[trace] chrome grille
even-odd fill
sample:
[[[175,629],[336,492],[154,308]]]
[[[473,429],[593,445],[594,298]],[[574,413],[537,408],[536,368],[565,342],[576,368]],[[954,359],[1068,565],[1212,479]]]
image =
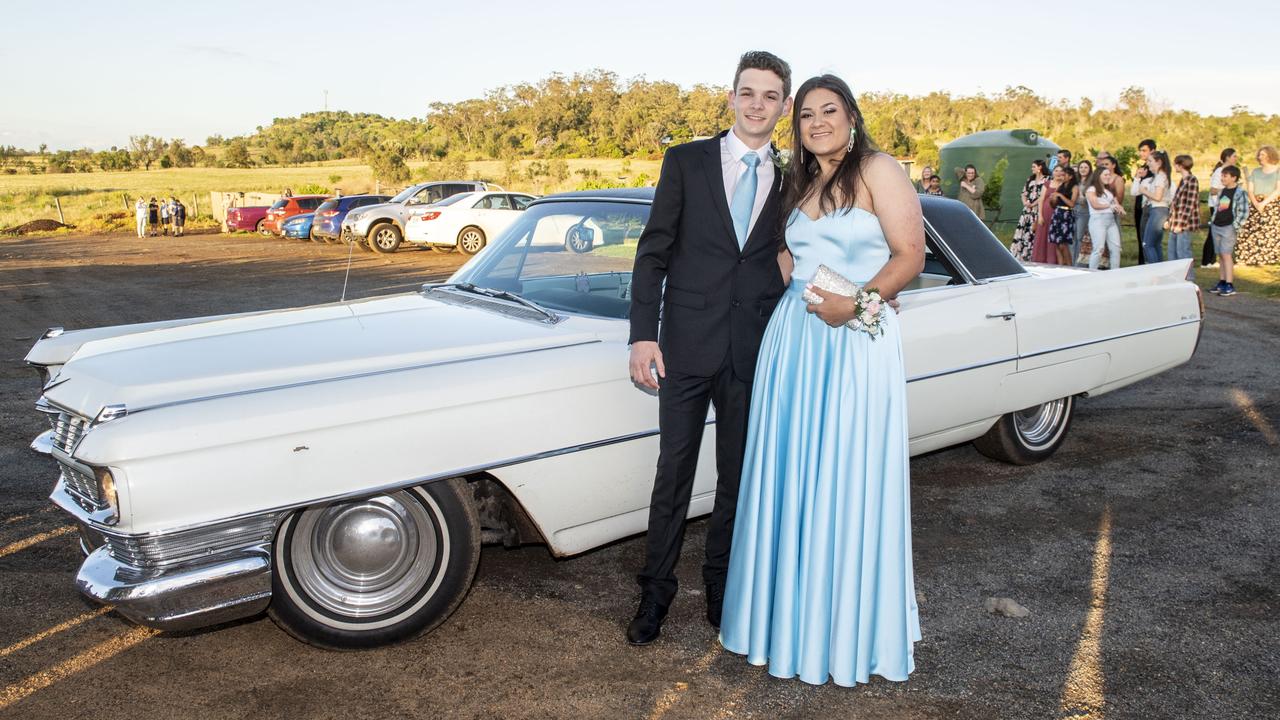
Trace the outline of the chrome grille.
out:
[[[149,536],[129,536],[106,534],[110,555],[123,563],[141,568],[160,568],[197,561],[201,559],[271,543],[279,513],[272,513],[164,534]]]
[[[37,407],[46,415],[53,431],[53,446],[70,456],[90,424],[90,420],[71,413],[47,406]]]
[[[96,479],[92,473],[88,473],[84,470],[62,460],[58,459],[62,479],[65,487],[76,503],[86,510],[92,512],[106,509],[106,505],[101,500],[99,486]]]

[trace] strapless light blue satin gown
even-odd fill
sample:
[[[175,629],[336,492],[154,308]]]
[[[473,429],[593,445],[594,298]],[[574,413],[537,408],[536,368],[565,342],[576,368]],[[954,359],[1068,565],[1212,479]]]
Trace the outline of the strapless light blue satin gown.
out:
[[[873,674],[901,682],[914,670],[913,643],[921,639],[913,579],[909,502],[909,462],[906,391],[898,318],[890,311],[882,337],[829,326],[807,311],[801,291],[821,263],[861,285],[875,275],[891,255],[876,215],[856,208],[825,215],[815,221],[796,210],[785,233],[796,263],[792,284],[780,301],[764,335],[755,378],[721,627],[721,644],[781,678],[798,677],[807,683],[852,686]]]

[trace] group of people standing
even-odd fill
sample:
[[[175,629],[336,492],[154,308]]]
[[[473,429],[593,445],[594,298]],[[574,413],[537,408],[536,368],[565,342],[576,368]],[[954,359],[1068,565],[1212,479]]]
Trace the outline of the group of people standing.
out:
[[[1010,250],[1022,261],[1069,265],[1086,264],[1092,269],[1121,266],[1120,220],[1125,216],[1126,181],[1113,156],[1103,151],[1097,155],[1097,166],[1086,159],[1072,165],[1072,152],[1063,148],[1051,160],[1034,160],[1022,193],[1023,210],[1019,218]],[[1209,182],[1209,227],[1201,262],[1210,266],[1217,256],[1221,280],[1213,292],[1233,294],[1233,263],[1280,264],[1280,154],[1273,146],[1263,146],[1256,155],[1259,165],[1246,177],[1237,166],[1238,154],[1231,148],[1224,150]],[[1165,233],[1169,234],[1167,259],[1193,259],[1192,236],[1202,228],[1199,182],[1193,172],[1193,157],[1180,153],[1171,161],[1151,138],[1139,143],[1139,162],[1127,195],[1133,198],[1132,212],[1139,245],[1139,263],[1165,260]],[[1080,251],[1085,240],[1091,245],[1085,254]]]
[[[183,236],[186,217],[186,207],[175,197],[171,197],[166,201],[152,197],[148,202],[139,197],[135,204],[135,213],[137,236],[141,238],[158,234],[178,236]]]

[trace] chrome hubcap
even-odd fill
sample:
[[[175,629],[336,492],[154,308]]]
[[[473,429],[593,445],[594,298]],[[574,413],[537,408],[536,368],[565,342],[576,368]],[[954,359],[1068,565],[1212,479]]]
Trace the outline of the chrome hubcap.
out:
[[[479,233],[475,231],[468,231],[462,235],[462,247],[469,253],[475,253],[482,247],[483,241]]]
[[[298,519],[291,545],[293,563],[299,585],[318,605],[331,612],[350,617],[368,617],[391,611],[412,599],[432,577],[437,557],[436,524],[424,507],[402,491],[355,502],[308,509]]]
[[[1050,402],[1013,413],[1018,434],[1024,445],[1033,450],[1042,448],[1052,443],[1060,433],[1064,423],[1067,410],[1067,398],[1062,398]]]
[[[377,232],[375,236],[375,241],[378,246],[382,248],[389,248],[395,241],[394,235],[390,230],[384,229]]]

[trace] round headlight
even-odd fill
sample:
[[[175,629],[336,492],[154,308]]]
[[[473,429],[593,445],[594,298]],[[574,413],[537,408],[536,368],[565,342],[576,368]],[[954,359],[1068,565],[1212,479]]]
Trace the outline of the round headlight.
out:
[[[101,501],[108,509],[112,510],[115,517],[118,518],[118,495],[114,477],[110,470],[105,468],[95,468],[95,473],[99,488],[99,497]],[[109,525],[114,523],[109,521]]]

